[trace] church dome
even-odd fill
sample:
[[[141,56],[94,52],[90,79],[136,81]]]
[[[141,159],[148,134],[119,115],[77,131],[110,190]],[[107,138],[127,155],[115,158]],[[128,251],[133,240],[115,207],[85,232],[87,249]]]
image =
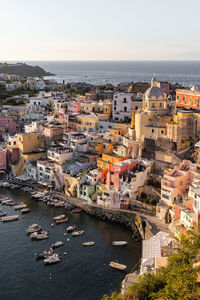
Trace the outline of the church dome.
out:
[[[148,88],[144,95],[144,98],[147,99],[163,99],[164,94],[163,93],[163,92],[160,88],[155,86],[150,86],[152,87]]]

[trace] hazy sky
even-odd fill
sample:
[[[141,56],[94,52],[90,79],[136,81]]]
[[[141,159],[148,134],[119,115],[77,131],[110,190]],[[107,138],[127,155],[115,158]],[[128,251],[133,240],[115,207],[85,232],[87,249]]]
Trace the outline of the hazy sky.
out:
[[[170,59],[191,60],[200,59],[200,0],[103,0],[99,1],[95,0],[0,0],[0,61],[5,60],[157,60]]]

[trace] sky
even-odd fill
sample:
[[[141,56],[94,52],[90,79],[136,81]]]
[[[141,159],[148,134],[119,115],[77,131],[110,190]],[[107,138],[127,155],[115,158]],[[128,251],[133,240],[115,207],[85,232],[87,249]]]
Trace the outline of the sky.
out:
[[[200,26],[199,12],[200,8],[200,0],[105,0],[12,0],[0,0],[0,61],[39,60],[200,60],[200,40],[199,36]]]

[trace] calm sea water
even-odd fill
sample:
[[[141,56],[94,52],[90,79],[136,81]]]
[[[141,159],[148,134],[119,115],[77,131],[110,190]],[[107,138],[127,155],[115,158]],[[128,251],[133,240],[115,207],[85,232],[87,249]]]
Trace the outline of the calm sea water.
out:
[[[101,299],[102,295],[120,289],[122,280],[138,261],[141,256],[141,242],[137,242],[132,239],[130,231],[125,227],[115,224],[105,222],[88,215],[83,212],[79,214],[72,214],[61,208],[55,208],[47,206],[43,203],[31,199],[29,195],[19,190],[14,191],[4,191],[7,195],[18,203],[22,201],[27,204],[31,211],[24,220],[21,215],[19,211],[20,220],[15,222],[5,223],[0,222],[0,238],[1,242],[0,251],[0,299],[5,300],[19,299],[22,300],[42,300],[40,299],[57,300],[63,299],[70,300],[74,300],[85,299],[90,300]],[[42,260],[36,261],[34,253],[49,249],[50,245],[56,241],[63,240],[68,237],[71,240],[62,247],[58,248],[55,252],[60,253],[62,257],[60,264],[45,266]],[[34,223],[38,223],[42,225],[43,230],[50,230],[49,239],[40,241],[31,241],[29,236],[26,235],[25,228]],[[77,228],[85,231],[84,235],[78,237],[72,238],[70,233],[65,238],[66,226],[76,224]],[[55,216],[64,213],[68,214],[69,220],[67,224],[61,224],[51,227],[52,219]],[[123,272],[110,268],[107,264],[114,259],[127,265],[127,272]],[[113,240],[127,240],[129,244],[125,247],[113,247],[111,244]],[[0,207],[3,211],[7,210],[7,215],[12,215],[17,214],[13,207],[9,207],[0,205]],[[96,244],[92,247],[83,247],[82,242],[94,240]],[[62,252],[67,252],[66,257]]]
[[[105,61],[66,61],[30,61],[26,63],[33,65],[38,65],[42,67],[47,71],[57,74],[51,78],[56,80],[59,82],[65,81],[66,82],[73,82],[82,81],[94,84],[100,84],[111,83],[115,85],[122,82],[138,81],[145,82],[149,82],[154,74],[155,74],[158,80],[164,81],[168,81],[173,83],[177,82],[184,85],[200,84],[200,61]]]

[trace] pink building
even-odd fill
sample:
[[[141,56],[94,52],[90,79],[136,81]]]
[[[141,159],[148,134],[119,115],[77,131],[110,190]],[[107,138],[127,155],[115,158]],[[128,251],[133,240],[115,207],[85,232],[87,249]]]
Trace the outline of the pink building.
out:
[[[111,165],[111,169],[110,170],[107,174],[106,184],[107,188],[115,189],[120,190],[120,179],[123,174],[127,174],[127,172],[133,171],[141,162],[142,161],[137,161],[132,159],[128,159],[128,160],[118,162]]]
[[[189,161],[184,160],[180,166],[172,171],[166,173],[161,181],[161,203],[165,205],[169,206],[176,202],[180,203],[183,198],[185,194],[186,196],[189,190],[189,186],[192,182],[193,178],[192,172],[191,174],[190,169],[191,162]]]
[[[0,139],[2,139],[2,134],[7,133],[14,134],[20,130],[20,122],[16,117],[8,116],[0,116]]]

